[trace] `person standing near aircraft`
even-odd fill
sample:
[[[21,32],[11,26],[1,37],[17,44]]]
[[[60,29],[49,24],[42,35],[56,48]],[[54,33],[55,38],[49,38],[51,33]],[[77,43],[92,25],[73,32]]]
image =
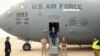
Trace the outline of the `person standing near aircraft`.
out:
[[[50,32],[50,36],[52,39],[52,44],[55,45],[56,43],[55,44],[56,41],[57,33],[54,27],[52,27],[52,30]]]
[[[42,56],[45,56],[43,55],[47,56],[47,46],[46,45],[48,41],[46,37],[44,35],[41,39],[42,49]]]
[[[11,45],[9,41],[10,39],[9,35],[6,39],[5,44],[5,56],[10,56],[11,50]]]
[[[93,40],[92,49],[93,47],[94,54],[95,56],[99,56],[99,52],[100,46],[98,45],[99,41],[97,37],[94,37]]]
[[[61,56],[66,56],[66,52],[67,46],[67,42],[65,37],[62,37],[61,42],[60,40],[61,50]]]

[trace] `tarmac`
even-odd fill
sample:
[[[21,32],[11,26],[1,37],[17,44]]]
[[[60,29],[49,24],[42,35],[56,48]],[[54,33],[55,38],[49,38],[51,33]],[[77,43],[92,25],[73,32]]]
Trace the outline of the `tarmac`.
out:
[[[30,51],[24,51],[23,52],[22,47],[25,42],[25,41],[20,40],[15,37],[12,37],[10,40],[12,47],[12,51],[10,56],[42,56],[41,53],[41,44],[38,42],[30,41],[32,48],[32,50]],[[78,45],[68,45],[67,48],[68,46],[67,52],[67,56],[94,56],[94,54],[91,48],[91,45],[82,45],[82,47],[81,47]],[[5,45],[4,47],[5,38],[1,37],[3,38],[0,38],[0,49],[1,53],[0,51],[0,56],[4,56],[4,51]],[[49,56],[49,55],[48,54],[48,56]]]
[[[11,55],[9,56],[42,56],[41,53],[41,46],[40,42],[38,42],[30,41],[31,47],[31,51],[23,51],[22,47],[25,42],[25,41],[18,39],[18,37],[12,35],[7,33],[0,29],[0,56],[5,56],[5,52],[4,51],[5,45],[4,45],[6,38],[4,37],[9,36],[11,37],[10,41],[11,45],[12,49],[11,47],[12,51],[11,49]],[[93,49],[92,51],[91,45],[82,45],[81,47],[78,45],[68,45],[67,48],[67,56],[94,56]],[[46,55],[49,56],[51,55]],[[47,46],[48,46],[48,45],[47,44]],[[59,56],[60,56],[60,55],[59,54]]]

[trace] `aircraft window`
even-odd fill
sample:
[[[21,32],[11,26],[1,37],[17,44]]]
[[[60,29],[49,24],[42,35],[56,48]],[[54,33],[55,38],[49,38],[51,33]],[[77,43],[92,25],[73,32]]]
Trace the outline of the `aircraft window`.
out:
[[[76,25],[76,17],[71,17],[69,21],[69,24],[73,26]]]
[[[11,14],[11,11],[8,11],[8,14]]]
[[[88,18],[84,17],[82,17],[81,22],[82,25],[87,25],[88,23]]]
[[[24,7],[24,5],[22,5],[19,7],[23,9]]]
[[[7,16],[9,16],[13,15],[12,11],[8,10],[6,13]]]
[[[27,3],[25,2],[21,2],[23,3],[20,3],[16,6],[19,6],[17,7],[23,9],[27,7]]]

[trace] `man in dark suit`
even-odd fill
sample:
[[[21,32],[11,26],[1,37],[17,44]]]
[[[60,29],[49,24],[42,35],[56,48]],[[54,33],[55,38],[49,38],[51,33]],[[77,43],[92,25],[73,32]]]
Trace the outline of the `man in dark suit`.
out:
[[[6,39],[5,44],[5,56],[10,56],[11,49],[11,45],[9,41],[10,39],[9,35]]]
[[[57,33],[54,27],[52,27],[52,30],[50,32],[50,36],[52,39],[52,44],[55,45],[56,43],[55,44],[56,41]]]

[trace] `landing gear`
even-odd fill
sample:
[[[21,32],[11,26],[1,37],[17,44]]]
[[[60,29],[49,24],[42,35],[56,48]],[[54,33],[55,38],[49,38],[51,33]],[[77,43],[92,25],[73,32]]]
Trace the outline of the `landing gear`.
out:
[[[30,51],[31,49],[31,45],[29,43],[25,43],[23,46],[23,50],[26,51]]]
[[[79,45],[81,47],[82,47],[80,43]]]

